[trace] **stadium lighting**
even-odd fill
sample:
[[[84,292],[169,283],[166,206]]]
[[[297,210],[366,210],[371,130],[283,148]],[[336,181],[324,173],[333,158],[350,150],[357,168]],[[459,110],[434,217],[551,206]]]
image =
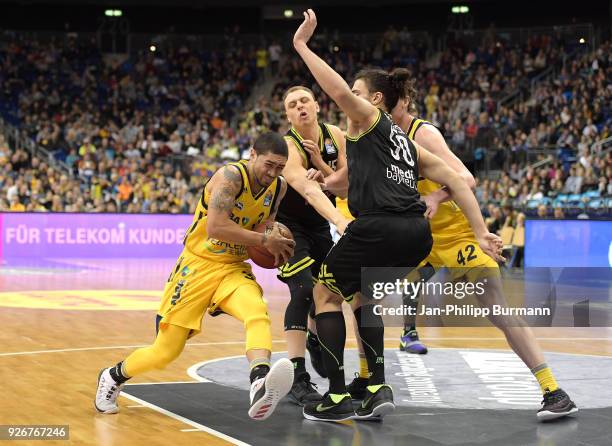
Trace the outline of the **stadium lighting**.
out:
[[[105,16],[110,17],[121,17],[123,14],[122,10],[118,10],[109,9],[105,10]]]
[[[579,41],[580,44],[584,44],[586,42],[584,38],[580,38]]]
[[[155,52],[157,48],[156,47],[155,45],[151,45],[149,48],[151,52]]]
[[[285,9],[284,12],[284,17],[290,19],[288,18],[292,18],[294,14],[294,11],[290,9]]]
[[[467,6],[462,6],[453,6],[451,9],[452,13],[455,14],[464,14],[469,13],[469,7]]]

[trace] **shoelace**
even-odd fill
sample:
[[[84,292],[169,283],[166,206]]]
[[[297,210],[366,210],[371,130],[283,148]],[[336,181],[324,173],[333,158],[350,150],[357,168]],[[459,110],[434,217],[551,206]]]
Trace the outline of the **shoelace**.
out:
[[[304,383],[307,386],[308,390],[315,391],[318,387],[316,384],[311,381],[311,378],[309,374],[307,373],[305,373],[300,381]]]
[[[549,404],[547,403],[553,404],[562,400],[565,396],[563,393],[559,392],[546,392],[543,396],[542,404]]]

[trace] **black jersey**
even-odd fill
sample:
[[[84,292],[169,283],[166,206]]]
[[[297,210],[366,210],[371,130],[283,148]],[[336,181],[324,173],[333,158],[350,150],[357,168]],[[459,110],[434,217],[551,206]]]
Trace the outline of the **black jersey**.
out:
[[[388,213],[422,215],[426,210],[426,205],[421,201],[417,188],[417,181],[419,177],[416,147],[399,126],[393,123],[389,115],[379,110],[379,115],[375,123],[365,132],[355,138],[347,137],[347,154],[349,177],[349,187],[348,202],[351,213],[357,216],[372,213]]]
[[[297,220],[307,225],[320,225],[328,222],[294,189],[289,184],[285,196],[280,204],[278,214],[278,220],[282,222],[285,219]],[[319,146],[322,158],[335,172],[339,150],[338,145],[333,136],[327,124],[319,123]],[[302,142],[303,138],[293,127],[287,132],[286,136],[294,142],[300,153],[307,161],[306,170],[315,167],[311,164],[309,154],[303,147]],[[329,199],[335,206],[335,195],[325,192]]]

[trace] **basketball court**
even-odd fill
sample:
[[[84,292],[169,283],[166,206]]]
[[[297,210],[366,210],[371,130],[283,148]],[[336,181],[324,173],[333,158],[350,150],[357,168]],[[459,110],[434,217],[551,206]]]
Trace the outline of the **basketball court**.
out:
[[[283,401],[270,419],[257,423],[248,418],[248,364],[244,356],[243,325],[225,315],[215,318],[205,316],[202,333],[189,341],[181,357],[164,370],[148,373],[130,381],[119,399],[121,411],[118,415],[98,415],[93,403],[99,369],[117,363],[134,349],[154,341],[155,316],[161,292],[176,258],[140,260],[132,259],[92,260],[54,258],[40,261],[20,260],[6,261],[0,268],[0,325],[0,373],[3,384],[2,424],[70,425],[70,444],[94,445],[245,444],[397,445],[402,444],[437,445],[479,444],[511,445],[612,444],[612,392],[608,385],[612,377],[612,330],[608,328],[540,328],[534,330],[562,387],[570,393],[581,411],[575,416],[546,424],[538,423],[534,414],[540,406],[541,393],[533,376],[508,347],[500,332],[492,328],[422,328],[422,337],[431,351],[422,357],[398,351],[399,327],[386,329],[387,378],[395,390],[396,411],[382,422],[321,423],[304,420],[299,407]],[[273,325],[274,359],[282,357],[286,347],[283,337],[282,320],[288,297],[285,286],[276,279],[274,270],[254,269],[268,301]],[[350,336],[344,359],[347,381],[358,368],[354,339]],[[317,377],[320,393],[326,392],[326,383]],[[499,374],[513,375],[510,380]]]

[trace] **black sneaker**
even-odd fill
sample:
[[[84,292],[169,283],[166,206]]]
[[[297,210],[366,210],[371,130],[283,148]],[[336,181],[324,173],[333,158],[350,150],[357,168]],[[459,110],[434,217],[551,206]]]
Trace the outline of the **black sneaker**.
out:
[[[381,384],[367,387],[365,396],[360,406],[355,411],[357,420],[381,420],[386,415],[390,413],[395,409],[395,405],[393,401],[393,394],[391,386],[385,384]]]
[[[321,346],[318,339],[317,335],[308,330],[307,335],[306,347],[308,351],[310,358],[312,366],[319,376],[323,378],[327,378],[328,376],[323,363]]]
[[[548,391],[543,395],[542,408],[537,413],[537,417],[539,421],[548,421],[563,417],[574,413],[578,411],[578,409],[575,404],[570,398],[565,391],[559,388],[553,391]]]
[[[355,417],[351,398],[349,393],[339,395],[326,393],[320,402],[315,402],[305,405],[302,413],[305,419],[317,421],[344,421],[352,419]]]
[[[287,396],[290,401],[298,405],[303,406],[306,404],[314,402],[320,402],[324,397],[315,390],[316,385],[311,382],[309,373],[302,373],[296,377],[290,391]]]
[[[355,377],[351,383],[347,386],[347,390],[353,400],[363,400],[366,394],[366,389],[368,385],[369,379],[360,377],[358,373],[355,373]]]

